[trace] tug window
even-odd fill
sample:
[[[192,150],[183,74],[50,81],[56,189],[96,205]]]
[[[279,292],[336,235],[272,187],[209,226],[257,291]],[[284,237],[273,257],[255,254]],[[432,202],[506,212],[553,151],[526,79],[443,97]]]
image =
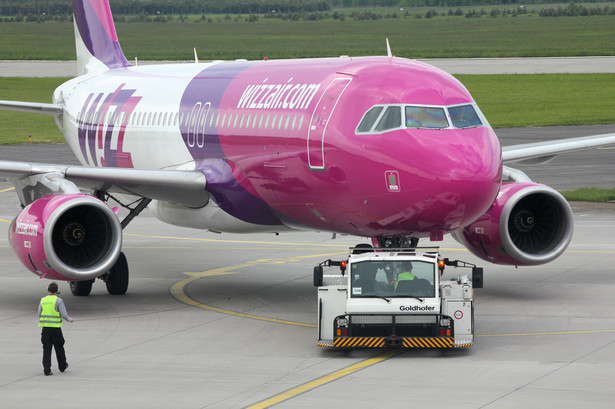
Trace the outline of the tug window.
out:
[[[448,109],[451,120],[454,126],[458,128],[464,128],[477,127],[483,125],[472,105],[462,105],[464,106],[449,107]]]
[[[406,127],[411,128],[438,129],[447,128],[449,125],[443,108],[433,107],[428,107],[406,106],[405,110],[406,118]]]

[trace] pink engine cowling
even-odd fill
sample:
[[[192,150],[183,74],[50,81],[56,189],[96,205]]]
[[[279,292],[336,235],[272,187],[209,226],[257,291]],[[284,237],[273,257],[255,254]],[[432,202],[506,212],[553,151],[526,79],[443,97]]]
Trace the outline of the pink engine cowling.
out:
[[[454,233],[453,237],[478,257],[495,264],[515,265],[519,266],[544,264],[560,256],[566,249],[572,237],[573,227],[572,211],[567,201],[556,191],[548,186],[532,183],[507,183],[502,185],[494,204],[480,219],[463,229]]]
[[[76,281],[93,279],[105,273],[114,265],[121,251],[122,239],[122,227],[114,211],[105,203],[91,196],[80,194],[47,195],[35,201],[22,210],[11,224],[9,231],[10,244],[20,260],[30,271],[42,277],[59,280]]]

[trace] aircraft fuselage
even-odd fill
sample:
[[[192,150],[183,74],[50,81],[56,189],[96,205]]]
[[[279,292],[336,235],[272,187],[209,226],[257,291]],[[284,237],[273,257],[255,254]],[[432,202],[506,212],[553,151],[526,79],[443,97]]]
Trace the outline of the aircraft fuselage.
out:
[[[84,75],[57,88],[53,102],[65,104],[62,129],[69,144],[83,165],[148,169],[200,169],[207,175],[207,189],[220,209],[236,218],[274,232],[282,227],[315,229],[362,236],[435,237],[468,225],[485,213],[494,200],[500,187],[502,167],[501,150],[497,137],[463,85],[449,75],[428,65],[406,59],[382,57],[237,62],[144,66],[113,69],[99,75]],[[403,123],[405,106],[448,107],[471,104],[481,118],[482,126],[459,128],[452,125],[436,128],[393,123],[393,127],[358,132],[358,125],[372,106],[399,107]]]

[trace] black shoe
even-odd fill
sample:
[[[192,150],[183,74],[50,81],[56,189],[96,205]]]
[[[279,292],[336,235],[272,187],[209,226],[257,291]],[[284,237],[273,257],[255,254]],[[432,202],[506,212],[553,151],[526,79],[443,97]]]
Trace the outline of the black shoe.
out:
[[[49,376],[54,374],[51,372],[47,373],[44,373],[45,376]]]
[[[60,373],[61,371],[62,373],[67,369],[69,365],[67,363],[66,366],[62,369],[60,369]]]

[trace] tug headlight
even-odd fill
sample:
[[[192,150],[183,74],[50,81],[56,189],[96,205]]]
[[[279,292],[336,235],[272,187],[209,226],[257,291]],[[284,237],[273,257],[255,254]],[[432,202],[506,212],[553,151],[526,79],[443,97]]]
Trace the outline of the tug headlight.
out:
[[[346,318],[337,318],[336,323],[337,327],[347,327],[348,325],[348,319]]]
[[[449,318],[442,318],[440,321],[440,326],[443,327],[450,327],[451,323],[451,322]]]

